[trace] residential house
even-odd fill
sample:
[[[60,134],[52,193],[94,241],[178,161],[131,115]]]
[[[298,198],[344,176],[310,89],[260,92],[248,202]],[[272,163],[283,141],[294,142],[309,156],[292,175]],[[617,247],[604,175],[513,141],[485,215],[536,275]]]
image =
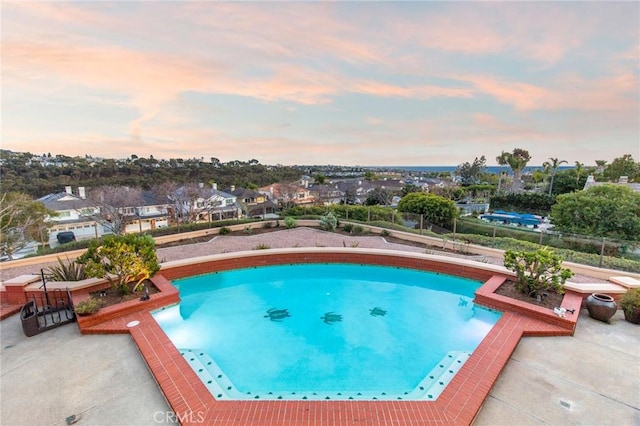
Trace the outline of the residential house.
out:
[[[334,204],[340,204],[344,200],[345,196],[344,192],[340,190],[337,184],[331,182],[327,184],[313,184],[308,187],[311,195],[314,199],[316,203],[326,206]]]
[[[306,205],[316,202],[309,189],[295,184],[272,183],[271,185],[259,188],[258,192],[262,194],[281,208],[296,205]]]
[[[141,232],[169,226],[171,212],[169,199],[165,197],[158,197],[150,191],[142,191],[143,204],[139,206],[135,206],[127,207],[124,211],[128,219],[125,228],[125,233]]]
[[[215,183],[210,187],[205,187],[203,183],[199,183],[197,186],[191,185],[180,187],[173,193],[168,196],[173,204],[174,214],[176,219],[183,218],[188,218],[188,220],[198,222],[236,218],[240,217],[242,212],[237,202],[237,196],[218,190]]]
[[[227,192],[235,196],[245,215],[249,217],[260,218],[264,218],[277,217],[276,212],[277,205],[272,201],[267,199],[265,195],[257,191],[244,188],[236,188],[233,184]]]
[[[100,208],[87,200],[85,194],[85,187],[78,187],[78,194],[74,195],[70,186],[67,186],[64,192],[46,195],[36,200],[37,201],[43,203],[46,209],[56,213],[45,220],[50,224],[48,244],[52,247],[59,246],[58,234],[62,232],[73,232],[76,240],[84,240],[99,237],[106,233],[105,229],[93,218],[100,212]]]

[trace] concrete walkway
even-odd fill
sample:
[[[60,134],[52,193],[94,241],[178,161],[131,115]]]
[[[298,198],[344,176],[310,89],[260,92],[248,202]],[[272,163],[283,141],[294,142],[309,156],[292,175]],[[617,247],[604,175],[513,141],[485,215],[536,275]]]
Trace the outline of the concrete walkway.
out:
[[[115,425],[138,426],[171,423],[170,408],[129,335],[81,335],[76,323],[71,323],[32,337],[24,336],[18,314],[0,322],[1,339],[0,362],[0,424],[16,426],[66,425],[65,419],[73,414],[79,418],[77,425]]]
[[[613,425],[624,426],[640,425],[640,326],[625,321],[622,311],[618,311],[609,324],[591,319],[586,310],[582,310],[574,337],[530,337],[522,339],[490,393],[474,423],[478,426],[515,425]]]
[[[79,425],[149,425],[174,423],[169,407],[129,335],[80,335],[76,324],[69,324],[30,338],[23,335],[19,319],[16,314],[0,323],[1,338],[0,424],[17,426],[50,425],[64,425],[66,416],[75,415],[80,416]],[[583,310],[574,337],[526,338],[522,340],[487,399],[476,420],[475,425],[640,425],[640,327],[626,322],[619,311],[609,325],[593,320]]]

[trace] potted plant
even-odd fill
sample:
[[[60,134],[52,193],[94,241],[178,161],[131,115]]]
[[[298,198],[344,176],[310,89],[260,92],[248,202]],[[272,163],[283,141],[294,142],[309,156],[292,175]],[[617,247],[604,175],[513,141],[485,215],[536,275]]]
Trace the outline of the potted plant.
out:
[[[634,288],[628,290],[622,297],[620,301],[620,306],[624,313],[625,319],[630,322],[636,324],[640,324],[640,288]]]

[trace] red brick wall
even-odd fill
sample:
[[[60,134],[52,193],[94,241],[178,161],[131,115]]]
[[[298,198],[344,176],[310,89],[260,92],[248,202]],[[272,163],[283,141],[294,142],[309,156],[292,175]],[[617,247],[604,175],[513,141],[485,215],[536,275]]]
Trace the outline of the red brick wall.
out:
[[[448,274],[481,281],[487,281],[494,273],[476,268],[449,264],[432,260],[420,259],[389,255],[358,253],[307,253],[265,254],[258,254],[252,256],[228,259],[215,260],[171,268],[162,269],[161,274],[170,280],[221,271],[259,266],[310,263],[347,263],[394,266]]]

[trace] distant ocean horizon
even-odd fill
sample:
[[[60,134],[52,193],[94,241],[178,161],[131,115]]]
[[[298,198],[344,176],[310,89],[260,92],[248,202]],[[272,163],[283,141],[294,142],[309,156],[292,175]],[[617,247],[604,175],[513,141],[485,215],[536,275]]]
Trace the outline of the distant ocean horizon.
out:
[[[459,167],[457,166],[366,166],[366,168],[379,169],[396,170],[412,172],[434,173],[453,172]],[[509,166],[487,166],[486,169],[487,173],[498,174],[501,170],[510,174],[511,170]],[[544,166],[527,166],[524,170],[524,174],[532,172],[538,169],[544,169]],[[573,169],[573,166],[562,166],[557,168],[560,170]]]

